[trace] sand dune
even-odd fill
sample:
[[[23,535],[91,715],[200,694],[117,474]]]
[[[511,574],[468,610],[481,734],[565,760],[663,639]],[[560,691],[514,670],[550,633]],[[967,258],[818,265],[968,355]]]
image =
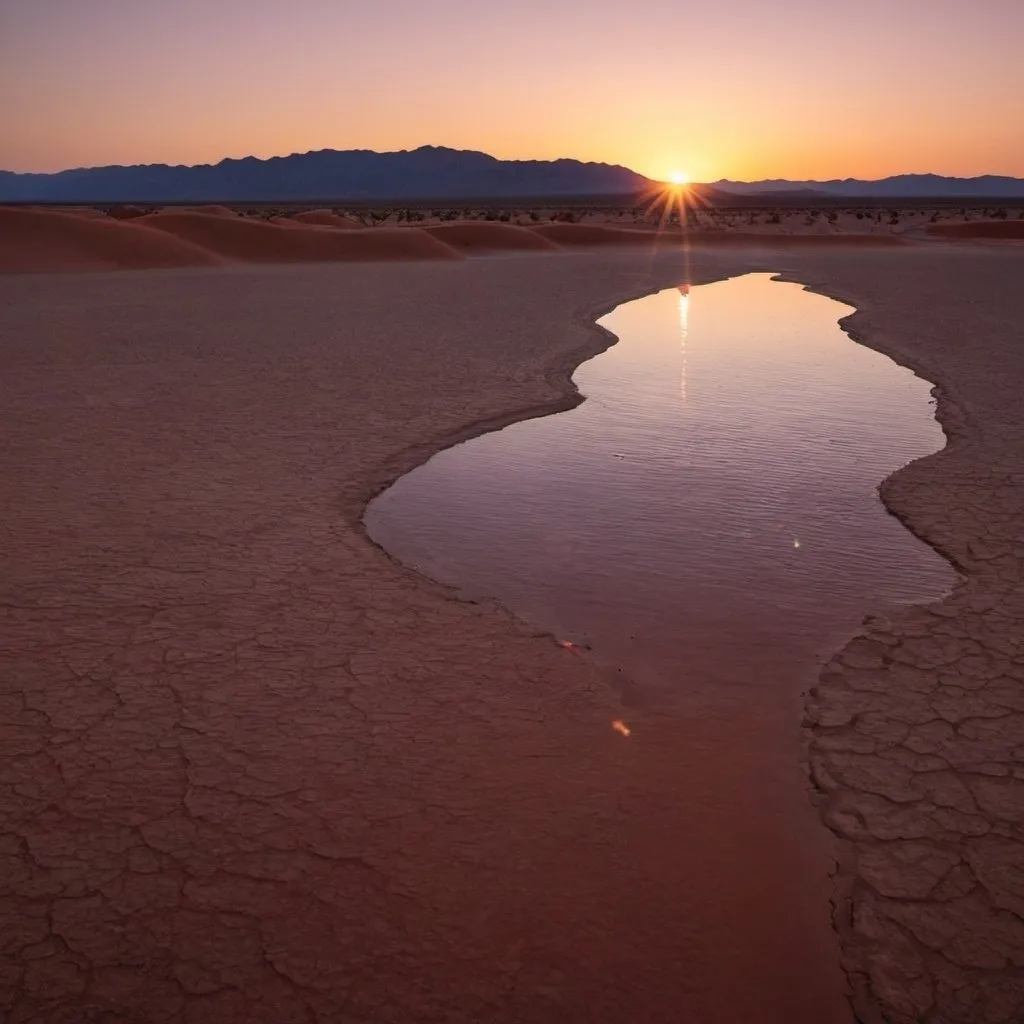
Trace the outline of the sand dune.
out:
[[[121,204],[112,207],[107,210],[107,216],[114,219],[121,220],[128,220],[138,218],[147,212],[142,208],[132,204]]]
[[[529,230],[557,244],[566,246],[651,244],[655,241],[655,233],[650,230],[641,230],[589,224],[553,223],[538,226]],[[665,240],[673,243],[677,242],[677,237],[665,235]]]
[[[358,219],[328,209],[255,211],[215,204],[162,208],[153,213],[132,203],[100,208],[80,207],[53,208],[25,206],[0,208],[0,271],[56,271],[213,265],[228,262],[300,262],[458,259],[467,253],[551,251],[599,246],[676,247],[682,239],[677,225],[659,233],[651,223],[506,222],[485,220],[465,220],[365,227]],[[777,248],[897,246],[925,240],[1024,240],[1024,219],[922,223],[927,211],[905,211],[884,225],[879,217],[844,215],[827,223],[800,210],[760,225],[753,216],[701,212],[688,237],[693,246],[756,246]]]
[[[553,241],[542,236],[533,229],[500,222],[456,221],[427,227],[422,229],[434,237],[457,249],[487,251],[510,250],[535,251],[556,250],[560,247]]]
[[[299,228],[322,227],[322,225],[303,224],[285,215],[279,215],[275,214],[260,220],[262,223],[276,225],[285,228]]]
[[[74,213],[0,207],[0,272],[48,272],[92,270],[162,268],[186,266],[216,265],[226,262],[222,257],[190,241],[141,225],[138,218],[127,222],[105,217],[96,218]]]
[[[102,210],[95,207],[85,206],[80,207],[62,207],[58,212],[91,219],[106,219],[108,214]],[[37,211],[55,212],[42,207],[34,207]],[[28,209],[31,207],[19,206],[18,209]]]
[[[315,220],[301,220],[290,215],[272,215],[262,222],[290,229],[307,230],[311,229],[322,230],[345,230],[362,229],[366,226],[356,222],[347,222],[342,218],[338,218],[339,223],[331,223],[321,222],[319,218]]]
[[[236,218],[238,216],[237,212],[225,206],[218,204],[204,204],[190,207],[166,207],[163,212],[183,212],[198,213],[213,216]]]
[[[240,218],[231,219],[203,214],[161,212],[141,219],[146,225],[204,247],[223,256],[246,262],[310,262],[344,260],[391,260],[460,259],[458,252],[419,229],[390,229],[386,228],[330,232],[313,226],[291,227]]]
[[[1010,220],[930,225],[927,232],[931,235],[950,238],[1024,240],[1024,220]]]
[[[303,224],[310,225],[348,229],[359,229],[365,227],[361,222],[354,218],[340,215],[328,209],[320,209],[299,212],[289,215],[286,219]],[[279,221],[286,218],[278,218]]]

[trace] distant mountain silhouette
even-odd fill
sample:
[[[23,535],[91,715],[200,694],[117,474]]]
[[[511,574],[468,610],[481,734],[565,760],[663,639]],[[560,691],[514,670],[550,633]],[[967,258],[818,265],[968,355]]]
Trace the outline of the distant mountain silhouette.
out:
[[[623,166],[564,159],[549,161],[506,161],[475,151],[426,146],[415,150],[379,153],[371,150],[324,150],[265,159],[249,157],[193,166],[159,164],[81,168],[46,174],[0,172],[0,202],[83,202],[106,203],[384,201],[550,198],[637,194],[649,188],[653,181]],[[705,201],[727,200],[728,194],[812,198],[815,194],[856,198],[1024,198],[1024,179],[990,175],[968,178],[907,174],[872,181],[849,178],[824,181],[772,179],[749,182],[726,180],[693,187]]]
[[[771,179],[749,182],[732,181],[724,179],[713,183],[714,188],[722,192],[747,195],[773,193],[814,193],[855,198],[998,198],[1024,198],[1024,179],[1004,176],[987,175],[967,178],[949,177],[932,174],[903,174],[877,180],[835,179],[826,181]]]
[[[563,159],[551,161],[504,161],[480,152],[426,146],[415,150],[381,153],[368,150],[325,150],[266,159],[251,157],[224,160],[214,165],[172,166],[163,164],[82,168],[47,174],[0,172],[0,202],[230,202],[342,200],[387,200],[582,196],[638,193],[650,185],[650,180],[622,166]]]

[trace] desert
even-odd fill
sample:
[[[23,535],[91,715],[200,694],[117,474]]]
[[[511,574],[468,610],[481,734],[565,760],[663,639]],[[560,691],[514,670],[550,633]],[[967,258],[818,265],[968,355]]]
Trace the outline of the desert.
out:
[[[252,4],[237,0],[39,0],[0,11],[0,776],[0,1024],[1024,1024],[1024,68],[1021,0],[879,0],[860,4],[563,0]]]
[[[378,217],[358,208],[134,209],[129,217],[56,209],[0,209],[0,355],[4,377],[4,891],[0,998],[7,1020],[730,1021],[1016,1021],[1024,1004],[1020,745],[1024,740],[1021,572],[1024,496],[1019,218],[934,209],[864,214],[701,212],[682,234],[626,211],[507,207]],[[592,660],[490,602],[467,601],[371,544],[361,520],[369,500],[435,451],[501,425],[576,405],[575,367],[611,343],[592,323],[614,304],[681,282],[707,282],[767,270],[855,307],[846,332],[934,383],[946,447],[879,482],[888,511],[953,564],[963,580],[946,599],[879,618],[866,606],[863,628],[788,690],[773,728],[742,712],[700,726],[661,709],[631,709],[629,737],[612,728],[623,707]],[[756,808],[736,817],[755,776],[782,770],[796,832]]]
[[[131,269],[235,263],[415,259],[460,259],[468,252],[550,250],[633,245],[655,249],[660,245],[696,244],[853,245],[892,245],[931,238],[1012,242],[1024,239],[1024,206],[948,207],[896,209],[769,208],[716,208],[692,204],[683,216],[663,217],[664,207],[569,207],[336,208],[228,207],[219,204],[194,207],[0,207],[0,270],[7,272]]]

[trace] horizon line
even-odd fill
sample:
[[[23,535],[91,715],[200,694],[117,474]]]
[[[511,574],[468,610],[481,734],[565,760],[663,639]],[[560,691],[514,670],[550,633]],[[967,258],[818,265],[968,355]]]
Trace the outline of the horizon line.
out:
[[[215,168],[226,163],[253,161],[262,163],[326,153],[363,153],[383,156],[409,154],[427,150],[443,150],[455,153],[480,155],[499,163],[529,163],[552,164],[562,162],[577,163],[581,165],[624,169],[650,182],[668,184],[667,180],[647,176],[625,164],[590,160],[564,156],[552,158],[503,158],[479,149],[462,149],[441,144],[426,143],[412,148],[377,150],[365,147],[342,149],[329,147],[262,156],[247,154],[243,156],[225,156],[214,162],[174,163],[160,161],[82,165],[61,168],[49,171],[20,171],[0,168],[0,174],[22,177],[31,176],[49,177],[79,171],[102,170],[117,168],[165,167],[171,169]],[[904,171],[876,178],[861,178],[851,175],[827,178],[796,178],[766,175],[758,178],[739,178],[721,177],[704,181],[692,181],[691,185],[714,185],[719,183],[754,184],[778,182],[823,184],[854,181],[871,183],[904,177],[932,177],[955,181],[969,181],[988,177],[1024,181],[1024,177],[989,171],[973,175],[944,174],[934,171]]]

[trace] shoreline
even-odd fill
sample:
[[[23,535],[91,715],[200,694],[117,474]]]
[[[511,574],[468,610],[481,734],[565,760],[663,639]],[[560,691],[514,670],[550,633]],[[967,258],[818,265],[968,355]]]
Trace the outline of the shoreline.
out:
[[[625,290],[614,300],[602,301],[576,311],[572,314],[570,326],[580,328],[596,336],[592,343],[583,342],[575,349],[559,354],[549,366],[540,369],[539,374],[557,394],[550,401],[474,421],[453,433],[414,445],[383,467],[380,476],[384,482],[375,480],[361,512],[351,524],[360,530],[370,544],[383,551],[366,533],[363,523],[366,508],[376,497],[402,477],[422,465],[439,452],[514,424],[571,410],[586,400],[572,379],[581,365],[618,343],[619,338],[597,322],[620,305],[650,295],[671,286],[668,271],[661,273],[665,280],[642,288]],[[750,271],[732,271],[689,282],[691,286],[715,283]],[[684,249],[663,250],[663,255],[683,255]],[[449,589],[446,584],[431,580],[435,585]]]
[[[969,420],[954,394],[950,383],[939,370],[929,368],[895,344],[891,345],[880,344],[867,333],[859,331],[855,322],[864,311],[840,291],[826,284],[809,284],[783,272],[777,279],[799,284],[808,290],[854,307],[855,311],[839,319],[838,324],[851,340],[885,356],[897,364],[910,370],[915,376],[929,384],[936,403],[933,415],[943,432],[946,441],[943,447],[912,461],[916,462],[937,456],[959,443],[969,428]],[[910,532],[951,564],[958,574],[965,577],[969,572],[957,559],[955,552],[944,550],[940,543],[918,532],[897,506],[891,506],[886,497],[888,483],[913,463],[909,463],[880,480],[877,489],[879,498],[885,508]]]

